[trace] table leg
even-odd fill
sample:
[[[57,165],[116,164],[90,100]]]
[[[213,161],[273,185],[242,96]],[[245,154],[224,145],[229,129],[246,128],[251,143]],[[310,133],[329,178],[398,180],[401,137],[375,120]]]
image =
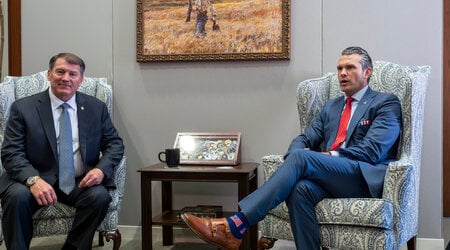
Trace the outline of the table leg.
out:
[[[172,210],[172,181],[162,181],[161,183],[162,199],[162,210],[163,212]],[[163,242],[163,246],[168,246],[173,245],[173,226],[162,226]]]
[[[141,173],[141,206],[142,228],[142,235],[146,237],[142,237],[142,250],[152,250],[152,208],[151,199],[152,201],[151,192],[152,194],[151,187],[151,176],[145,173]]]
[[[257,249],[258,237],[258,228],[256,223],[255,225],[251,226],[250,229],[250,241],[251,249]],[[249,194],[257,189],[257,182],[258,178],[257,175],[257,171],[256,169],[254,175],[249,177],[250,178],[249,181]]]
[[[243,198],[249,194],[249,183],[248,174],[244,176],[239,178],[238,185],[238,201],[242,200]],[[246,232],[243,237],[242,243],[240,247],[241,250],[245,250],[250,249],[250,243],[252,236],[254,230],[253,229],[254,226],[251,226],[249,231]]]

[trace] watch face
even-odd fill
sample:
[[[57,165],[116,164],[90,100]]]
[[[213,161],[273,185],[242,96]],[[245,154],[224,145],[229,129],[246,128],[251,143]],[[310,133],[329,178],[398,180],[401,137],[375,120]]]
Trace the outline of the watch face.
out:
[[[35,177],[29,177],[27,180],[27,185],[29,186],[35,183],[36,179]]]

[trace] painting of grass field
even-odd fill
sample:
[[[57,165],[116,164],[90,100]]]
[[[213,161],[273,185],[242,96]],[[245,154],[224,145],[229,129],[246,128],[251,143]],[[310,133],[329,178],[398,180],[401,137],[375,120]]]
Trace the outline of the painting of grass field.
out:
[[[283,0],[211,0],[217,12],[217,20],[221,30],[216,31],[212,29],[213,22],[209,19],[206,25],[207,36],[201,37],[195,36],[196,14],[195,9],[192,10],[190,22],[186,21],[189,0],[143,0],[142,11],[142,54],[147,55],[213,54],[254,53],[277,53],[282,52],[283,46],[283,10]],[[195,0],[191,0],[194,5]]]

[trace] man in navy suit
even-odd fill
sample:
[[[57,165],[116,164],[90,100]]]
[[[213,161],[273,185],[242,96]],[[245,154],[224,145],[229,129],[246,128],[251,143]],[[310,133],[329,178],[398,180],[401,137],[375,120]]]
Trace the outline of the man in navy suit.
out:
[[[62,249],[91,249],[93,237],[96,229],[105,217],[111,198],[106,188],[115,186],[112,179],[113,171],[123,157],[124,147],[122,141],[113,125],[105,103],[92,96],[77,92],[83,80],[85,65],[82,59],[71,53],[60,53],[50,59],[47,78],[50,82],[50,88],[40,93],[17,100],[11,106],[9,119],[6,126],[1,152],[1,160],[6,171],[0,178],[0,195],[3,212],[2,226],[7,249],[28,249],[32,238],[33,230],[32,216],[39,208],[61,202],[76,208],[76,215],[65,243]],[[60,174],[59,169],[60,135],[66,131],[60,131],[59,119],[65,109],[70,117],[72,148],[69,153],[73,172],[71,180],[76,180],[68,191],[59,184]]]
[[[314,209],[316,204],[324,198],[369,197],[381,197],[385,173],[389,162],[396,160],[399,137],[402,125],[401,108],[400,102],[395,95],[377,92],[371,89],[368,84],[372,71],[372,62],[370,56],[364,49],[357,47],[349,47],[342,52],[337,64],[337,72],[341,90],[346,95],[328,101],[310,126],[300,135],[293,140],[285,156],[285,161],[269,180],[258,189],[239,202],[240,211],[231,217],[214,219],[199,218],[187,213],[182,216],[187,225],[203,239],[221,247],[232,249],[239,247],[242,235],[248,227],[263,219],[265,215],[283,201],[287,203],[296,246],[301,249],[320,249],[320,232]],[[325,143],[326,152],[318,152],[321,143]]]

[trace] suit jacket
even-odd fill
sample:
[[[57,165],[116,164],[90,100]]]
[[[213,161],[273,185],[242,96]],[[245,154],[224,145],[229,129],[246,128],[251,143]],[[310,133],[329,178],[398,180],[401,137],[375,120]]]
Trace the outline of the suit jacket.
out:
[[[381,197],[385,173],[389,162],[396,160],[397,156],[398,145],[402,124],[402,119],[401,106],[397,97],[393,94],[382,93],[373,90],[369,87],[364,95],[361,99],[349,123],[346,140],[346,147],[337,149],[340,157],[344,157],[358,162],[362,173],[373,197]],[[342,111],[345,104],[345,95],[328,101],[319,114],[308,128],[300,135],[293,140],[285,157],[288,155],[291,150],[301,148],[309,148],[315,150],[319,150],[321,142],[325,143],[326,152],[328,151],[335,139],[337,132]]]
[[[0,178],[0,194],[10,185],[14,182],[24,183],[28,177],[38,175],[53,186],[59,177],[57,141],[48,89],[37,94],[17,100],[11,105],[10,116],[5,129],[3,142],[1,150],[1,160],[6,171]],[[100,168],[105,175],[103,184],[108,187],[115,187],[112,178],[113,171],[120,161],[123,155],[124,147],[122,141],[113,125],[105,104],[96,98],[76,91],[77,110],[80,148],[83,163],[86,172],[95,167]]]

